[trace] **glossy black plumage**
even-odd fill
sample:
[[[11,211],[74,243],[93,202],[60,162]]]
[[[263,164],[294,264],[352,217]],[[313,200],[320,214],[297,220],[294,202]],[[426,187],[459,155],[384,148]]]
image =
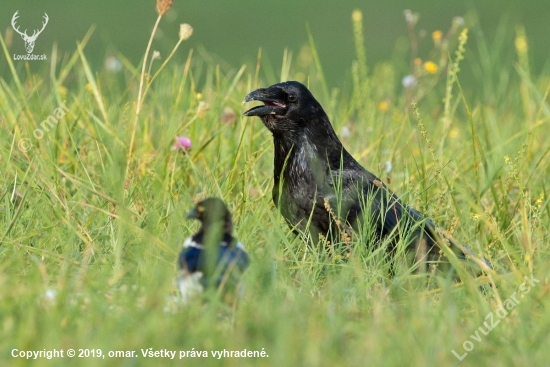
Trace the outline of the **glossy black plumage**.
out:
[[[232,236],[233,228],[231,215],[224,202],[217,198],[208,198],[198,203],[187,215],[188,218],[197,219],[202,223],[198,232],[184,241],[183,248],[178,257],[178,267],[180,271],[177,282],[183,301],[187,302],[194,294],[202,292],[206,287],[211,286],[216,288],[235,289],[238,285],[241,276],[248,266],[249,258],[242,244]],[[210,253],[214,256],[209,258]]]
[[[336,135],[328,117],[321,106],[305,86],[297,82],[290,81],[255,90],[246,96],[242,102],[259,101],[265,104],[245,111],[244,116],[258,116],[273,135],[274,151],[274,174],[273,201],[289,224],[303,231],[307,228],[315,243],[321,235],[333,241],[350,235],[364,225],[370,226],[374,233],[371,245],[388,236],[392,236],[390,252],[400,238],[404,240],[417,263],[439,260],[441,256],[438,244],[441,240],[432,221],[404,203],[376,176],[362,167],[346,150]]]

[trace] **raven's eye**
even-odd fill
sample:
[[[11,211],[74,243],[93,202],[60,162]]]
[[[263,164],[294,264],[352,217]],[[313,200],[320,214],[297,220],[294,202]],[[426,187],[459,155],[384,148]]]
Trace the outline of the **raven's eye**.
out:
[[[296,102],[298,99],[296,95],[292,94],[288,95],[288,101],[291,102]]]

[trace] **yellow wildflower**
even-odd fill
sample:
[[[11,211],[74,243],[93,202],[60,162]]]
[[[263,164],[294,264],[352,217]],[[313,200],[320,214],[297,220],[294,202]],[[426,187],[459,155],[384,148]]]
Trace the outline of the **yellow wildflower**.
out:
[[[438,30],[432,32],[432,38],[435,44],[439,43],[439,42],[443,36],[443,35],[442,31]]]
[[[60,95],[60,96],[64,98],[67,94],[68,90],[67,88],[61,85],[58,87],[58,91]]]
[[[431,61],[429,61],[424,63],[424,68],[427,72],[431,74],[435,74],[437,72],[438,68],[437,64]]]
[[[455,127],[454,128],[450,130],[449,134],[450,138],[455,138],[459,136],[460,132],[459,128]]]
[[[535,202],[535,203],[539,208],[542,205],[544,197],[544,193],[542,191],[538,198]]]
[[[517,36],[515,40],[515,47],[518,54],[523,54],[527,53],[528,49],[528,46],[527,41],[525,36]]]
[[[362,20],[362,14],[361,10],[357,9],[355,9],[352,13],[352,20],[355,22],[361,22]]]
[[[94,91],[93,85],[91,83],[87,83],[85,86],[85,88],[89,93],[93,93]]]
[[[389,104],[385,101],[380,101],[378,105],[378,109],[381,111],[387,111],[389,107]]]

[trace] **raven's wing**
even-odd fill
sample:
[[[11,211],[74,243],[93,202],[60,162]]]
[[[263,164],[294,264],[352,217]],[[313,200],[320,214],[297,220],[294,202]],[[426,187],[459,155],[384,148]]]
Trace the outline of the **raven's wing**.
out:
[[[416,246],[420,240],[424,240],[429,250],[437,246],[436,226],[431,220],[416,210],[406,205],[379,179],[373,174],[365,170],[358,165],[349,169],[332,171],[330,183],[331,188],[330,192],[335,194],[329,194],[330,203],[340,203],[340,214],[356,230],[362,221],[368,221],[368,224],[376,228],[376,237],[381,238],[391,235],[405,236],[408,240],[410,246]]]

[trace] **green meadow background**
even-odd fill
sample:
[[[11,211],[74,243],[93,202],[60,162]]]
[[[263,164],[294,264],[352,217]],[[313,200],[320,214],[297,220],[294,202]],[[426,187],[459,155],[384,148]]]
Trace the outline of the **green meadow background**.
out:
[[[550,166],[549,111],[550,69],[548,25],[550,6],[546,1],[407,1],[225,2],[176,0],[171,10],[161,19],[142,74],[142,61],[157,15],[154,1],[120,2],[19,1],[0,3],[0,366],[136,366],[159,365],[224,366],[547,366],[550,359],[549,244],[550,210],[547,178]],[[250,90],[293,78],[305,82],[324,107],[344,145],[358,161],[389,184],[394,191],[495,266],[480,278],[463,273],[460,283],[440,275],[419,276],[400,269],[394,277],[387,273],[388,261],[359,235],[353,239],[351,256],[345,260],[323,248],[307,247],[301,237],[294,237],[271,202],[273,148],[270,134],[257,119],[243,118],[241,100]],[[208,196],[223,197],[233,214],[236,234],[252,256],[243,295],[237,306],[221,302],[213,291],[189,305],[179,303],[174,283],[177,257],[183,240],[199,227],[184,217],[195,201]],[[26,54],[21,37],[13,31],[9,21],[18,9],[20,29],[39,27],[45,11],[50,21],[37,40],[33,54],[47,54],[47,61],[14,61],[13,55]],[[63,350],[65,357],[30,360],[11,356],[22,351],[48,351]],[[214,357],[212,351],[265,351],[264,358]],[[188,136],[194,145],[187,153],[172,149],[176,136]],[[192,24],[193,36],[177,46],[179,23]],[[175,359],[143,356],[149,350],[175,352]],[[150,62],[153,50],[160,51],[160,58]],[[69,349],[76,351],[76,357],[66,357]],[[404,9],[412,10],[407,22]]]
[[[170,13],[164,18],[156,37],[154,48],[166,56],[176,42],[179,24],[184,22],[193,25],[196,34],[186,44],[226,70],[238,68],[245,63],[256,64],[258,49],[262,49],[262,72],[278,78],[285,48],[291,51],[296,59],[302,47],[308,45],[307,27],[315,39],[329,87],[343,87],[350,75],[350,66],[355,57],[355,45],[350,15],[355,8],[363,12],[364,41],[369,65],[391,60],[401,60],[407,53],[409,43],[403,11],[408,8],[421,15],[417,31],[424,30],[428,33],[418,47],[427,53],[431,48],[429,34],[435,30],[448,31],[453,17],[464,17],[469,25],[475,23],[479,34],[470,40],[471,47],[466,52],[473,52],[480,36],[491,45],[504,29],[513,30],[516,24],[523,24],[529,37],[531,66],[538,74],[547,64],[549,55],[547,34],[550,6],[546,0],[485,0],[467,1],[393,0],[379,1],[345,0],[341,1],[329,0],[304,1],[282,0],[272,4],[251,0],[233,1],[194,0],[190,1],[175,1]],[[107,57],[120,52],[135,65],[140,62],[156,17],[153,0],[135,0],[130,4],[122,0],[108,1],[30,0],[0,2],[0,31],[11,31],[10,20],[18,9],[20,30],[31,30],[40,26],[44,12],[50,17],[49,23],[37,40],[35,54],[50,53],[54,43],[63,51],[74,51],[76,42],[82,40],[92,26],[95,31],[87,46],[89,61],[96,69],[101,67]],[[23,43],[19,35],[14,34],[12,52],[24,53]],[[464,83],[475,77],[464,64],[467,74],[462,78]],[[175,57],[180,62],[185,62],[186,52],[182,49]],[[1,62],[0,69],[7,79],[6,64]],[[512,31],[503,37],[509,42]],[[41,66],[35,63],[30,68]]]

